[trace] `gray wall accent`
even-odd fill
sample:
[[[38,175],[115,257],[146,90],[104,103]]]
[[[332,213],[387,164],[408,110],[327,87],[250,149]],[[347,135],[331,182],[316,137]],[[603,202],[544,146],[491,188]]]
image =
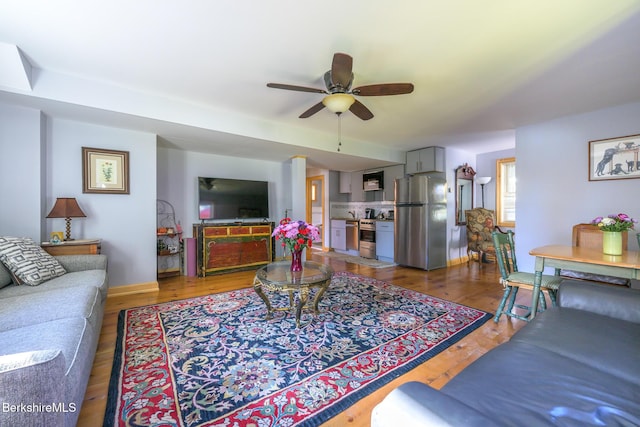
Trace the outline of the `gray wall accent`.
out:
[[[157,148],[156,135],[68,120],[47,118],[38,110],[0,103],[0,176],[3,207],[0,211],[0,234],[32,237],[37,241],[48,239],[49,231],[64,230],[64,220],[44,220],[56,197],[76,197],[87,215],[86,219],[73,219],[72,232],[78,238],[103,238],[103,252],[108,255],[111,286],[156,281],[155,237],[155,198],[167,199],[174,205],[187,237],[191,235],[191,224],[197,221],[197,176],[222,176],[270,181],[271,220],[278,221],[291,206],[291,162],[280,163]],[[552,243],[570,244],[572,225],[589,221],[596,216],[624,212],[640,220],[640,179],[588,182],[588,141],[640,133],[640,102],[517,128],[516,133],[516,149],[478,155],[455,149],[446,150],[447,180],[452,186],[454,169],[466,161],[482,176],[491,175],[494,179],[485,188],[485,207],[495,207],[495,159],[515,155],[517,162],[518,196],[516,210],[516,240],[520,269],[533,271],[533,258],[527,253],[534,247]],[[82,194],[82,146],[130,151],[131,173],[131,195]],[[449,260],[465,255],[466,235],[453,221],[454,191],[447,196],[450,208],[448,246]],[[338,176],[334,172],[325,180],[329,194],[334,194]],[[630,236],[630,249],[638,249],[634,231]],[[477,206],[480,192],[475,188]]]
[[[476,170],[476,178],[489,176],[493,179],[484,187],[485,205],[486,209],[496,210],[496,160],[504,158],[515,157],[515,147],[514,149],[504,150],[489,153],[479,154],[476,160],[477,169]],[[481,188],[479,184],[475,184],[476,203],[476,207],[482,206],[481,197]]]
[[[528,254],[532,248],[549,244],[571,244],[572,225],[589,221],[598,216],[624,212],[640,221],[640,179],[597,181],[588,181],[588,157],[589,141],[631,135],[640,133],[640,103],[634,103],[579,115],[569,116],[539,124],[518,128],[516,134],[516,169],[517,189],[515,238],[519,266],[522,271],[534,271],[534,258]],[[640,231],[639,225],[635,231],[630,233],[629,248],[637,251],[638,245],[634,234]]]
[[[72,219],[72,238],[102,238],[102,250],[109,258],[110,286],[156,281],[155,201],[156,197],[156,135],[67,120],[46,118],[39,110],[0,104],[0,176],[3,206],[0,210],[0,234],[32,238],[37,242],[48,240],[50,231],[65,231],[65,219],[45,219],[57,197],[75,197],[88,218]],[[130,151],[130,195],[82,194],[82,146]]]
[[[0,212],[0,235],[10,235],[18,237],[29,237],[39,242],[44,232],[44,217],[43,213],[46,209],[43,199],[44,191],[44,182],[43,177],[46,172],[46,164],[42,162],[45,155],[45,149],[42,136],[43,132],[43,121],[40,111],[26,108],[16,107],[0,104],[0,173],[2,208]]]
[[[158,147],[157,152],[157,190],[158,198],[169,201],[174,207],[176,211],[176,219],[181,221],[184,231],[184,237],[192,237],[192,224],[200,222],[198,218],[198,187],[197,180],[198,176],[269,181],[269,199],[271,220],[277,223],[284,215],[285,209],[289,209],[290,215],[292,206],[291,197],[291,165],[289,161],[284,163],[260,160],[248,159],[193,152],[187,152],[170,148]],[[278,244],[275,249],[279,250]]]

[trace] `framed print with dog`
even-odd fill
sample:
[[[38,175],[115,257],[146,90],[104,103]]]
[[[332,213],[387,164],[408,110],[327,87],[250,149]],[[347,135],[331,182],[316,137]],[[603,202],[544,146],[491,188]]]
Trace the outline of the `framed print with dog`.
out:
[[[640,178],[640,161],[639,157],[640,147],[640,135],[629,136],[598,140],[589,141],[589,180],[592,181]]]
[[[129,152],[125,151],[120,151],[82,147],[83,167],[83,193],[129,194]]]

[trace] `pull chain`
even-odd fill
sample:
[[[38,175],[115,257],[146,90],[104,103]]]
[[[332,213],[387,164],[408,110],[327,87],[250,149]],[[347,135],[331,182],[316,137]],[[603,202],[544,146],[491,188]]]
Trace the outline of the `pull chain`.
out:
[[[338,146],[337,151],[339,152],[342,150],[340,149],[342,144],[341,139],[341,113],[339,112],[337,113],[336,113],[338,117]]]

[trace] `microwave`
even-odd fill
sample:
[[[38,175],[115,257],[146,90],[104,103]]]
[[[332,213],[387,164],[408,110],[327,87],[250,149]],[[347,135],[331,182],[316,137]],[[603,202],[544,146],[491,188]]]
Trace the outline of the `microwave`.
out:
[[[363,173],[363,190],[367,191],[384,190],[384,171],[378,171],[376,172]]]

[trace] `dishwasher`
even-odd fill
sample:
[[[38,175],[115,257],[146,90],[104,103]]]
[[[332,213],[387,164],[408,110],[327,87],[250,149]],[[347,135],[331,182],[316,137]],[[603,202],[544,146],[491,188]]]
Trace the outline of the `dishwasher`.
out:
[[[359,220],[346,220],[346,249],[349,250],[359,251]]]

